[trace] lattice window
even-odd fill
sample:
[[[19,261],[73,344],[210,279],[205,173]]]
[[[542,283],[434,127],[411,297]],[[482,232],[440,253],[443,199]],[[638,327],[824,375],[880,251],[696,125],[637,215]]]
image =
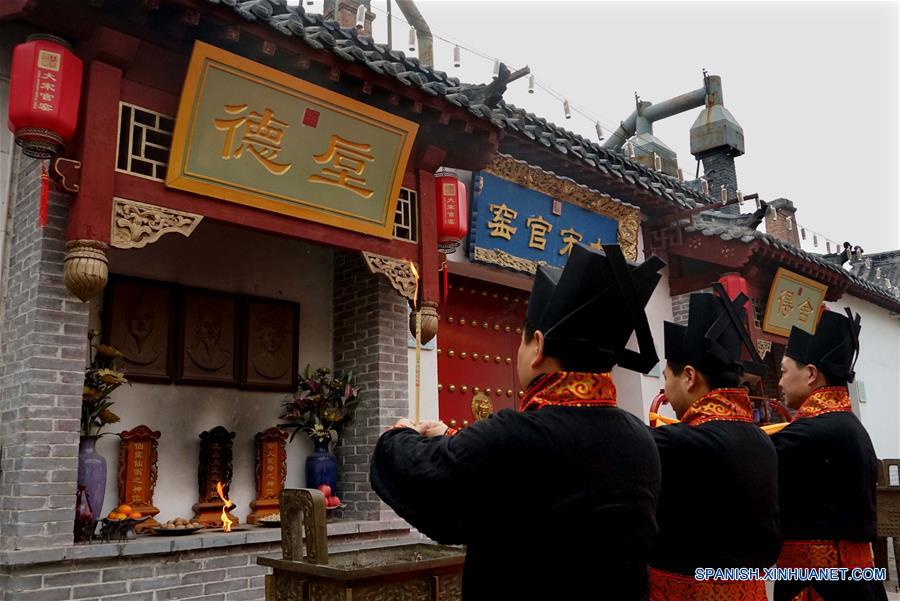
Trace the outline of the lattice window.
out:
[[[406,188],[401,188],[394,221],[393,237],[398,239],[416,243],[418,240],[418,207],[417,192]]]
[[[120,101],[119,128],[117,151],[117,170],[142,177],[158,180],[164,180],[171,145],[174,126],[174,118]]]

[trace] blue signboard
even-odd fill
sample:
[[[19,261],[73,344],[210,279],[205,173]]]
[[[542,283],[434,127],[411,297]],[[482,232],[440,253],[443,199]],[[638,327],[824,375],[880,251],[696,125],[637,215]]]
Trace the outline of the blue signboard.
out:
[[[541,263],[560,267],[564,265],[575,242],[599,248],[600,244],[612,244],[617,242],[618,221],[485,172],[480,172],[474,176],[480,179],[481,189],[474,194],[470,226],[469,253],[472,260],[490,262],[521,270],[534,271],[534,265]]]

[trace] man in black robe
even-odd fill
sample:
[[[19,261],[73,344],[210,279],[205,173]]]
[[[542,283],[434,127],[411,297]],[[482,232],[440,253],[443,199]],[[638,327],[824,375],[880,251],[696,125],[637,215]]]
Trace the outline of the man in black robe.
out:
[[[876,516],[875,499],[878,465],[870,437],[852,410],[847,384],[854,380],[854,366],[859,350],[860,317],[847,309],[846,316],[830,311],[824,311],[814,335],[793,327],[782,362],[780,384],[787,406],[797,411],[791,424],[772,436],[778,454],[781,517],[785,543],[777,566],[789,568],[862,568],[874,566],[871,544],[876,538]],[[776,582],[775,601],[863,601],[887,599],[883,584],[879,582],[847,582]]]
[[[644,311],[664,264],[654,257],[639,266],[627,264],[618,246],[604,246],[602,253],[580,245],[575,247],[564,270],[539,267],[529,302],[524,330],[517,355],[518,378],[527,389],[520,412],[504,410],[457,432],[438,421],[417,425],[403,419],[378,440],[369,472],[375,492],[402,517],[432,539],[442,543],[467,545],[462,589],[464,601],[571,599],[634,601],[645,598],[647,583],[647,557],[656,528],[655,515],[660,476],[658,456],[649,432],[638,418],[616,407],[616,391],[609,373],[615,364],[647,373],[658,361]],[[637,336],[640,352],[624,349],[633,331]]]
[[[732,302],[721,285],[715,284],[718,295],[701,293],[690,296],[689,317],[687,326],[665,323],[665,393],[681,423],[660,426],[653,430],[662,465],[662,486],[657,516],[659,531],[650,559],[650,601],[695,601],[718,600],[767,601],[762,571],[775,563],[782,543],[778,522],[777,457],[770,439],[755,425],[747,390],[740,385],[744,370],[763,376],[765,372],[746,329],[745,295],[741,294]],[[695,579],[697,568],[758,568],[760,579],[740,580]],[[746,348],[750,360],[742,361],[742,348]]]

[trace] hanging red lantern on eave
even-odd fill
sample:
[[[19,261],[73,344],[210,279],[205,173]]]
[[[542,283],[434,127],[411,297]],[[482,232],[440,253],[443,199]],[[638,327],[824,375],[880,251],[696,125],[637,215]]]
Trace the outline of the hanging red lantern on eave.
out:
[[[438,250],[443,253],[453,253],[468,233],[468,206],[466,186],[451,172],[442,169],[435,175],[435,191],[437,207],[437,232]]]
[[[13,133],[16,142],[27,156],[40,159],[52,158],[62,152],[66,144],[71,141],[76,131],[81,90],[83,66],[81,60],[71,52],[71,48],[67,42],[54,36],[36,33],[14,48],[12,61],[8,118],[8,127]]]

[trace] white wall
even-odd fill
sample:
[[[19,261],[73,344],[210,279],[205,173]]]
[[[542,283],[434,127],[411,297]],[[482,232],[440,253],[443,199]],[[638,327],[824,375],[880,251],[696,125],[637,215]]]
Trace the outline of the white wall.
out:
[[[664,386],[662,371],[665,364],[664,353],[664,321],[673,321],[671,298],[669,287],[669,273],[667,267],[660,271],[662,277],[645,309],[659,360],[657,367],[648,376],[616,367],[612,372],[618,395],[618,406],[634,414],[647,423],[650,404],[656,395]],[[646,260],[643,247],[643,235],[639,231],[638,240],[638,256],[641,261]],[[671,407],[667,406],[660,413],[674,417]],[[628,347],[637,351],[636,339],[633,335]]]
[[[855,297],[844,295],[838,302],[828,303],[829,309],[842,312],[846,306],[861,315],[860,352],[855,369],[862,399],[859,405],[861,419],[871,438],[877,454],[881,458],[900,458],[900,387],[900,317],[891,315],[888,310]]]
[[[332,367],[332,254],[330,249],[209,222],[202,222],[189,239],[177,234],[166,234],[158,242],[142,249],[110,250],[110,272],[206,288],[300,302],[300,365]],[[236,433],[233,450],[234,464],[231,498],[239,507],[234,513],[244,522],[255,494],[255,455],[253,435],[277,424],[284,392],[255,392],[226,388],[137,383],[119,388],[113,395],[113,410],[123,421],[106,428],[114,434],[144,424],[163,433],[159,442],[159,477],[153,498],[163,520],[178,516],[190,518],[192,505],[198,501],[197,473],[200,433],[220,425]],[[287,448],[287,487],[304,485],[304,462],[313,444],[301,433]],[[105,436],[97,446],[108,462],[108,481],[103,512],[108,512],[117,504],[117,474],[118,436]],[[99,301],[92,301],[92,328],[100,330]]]

